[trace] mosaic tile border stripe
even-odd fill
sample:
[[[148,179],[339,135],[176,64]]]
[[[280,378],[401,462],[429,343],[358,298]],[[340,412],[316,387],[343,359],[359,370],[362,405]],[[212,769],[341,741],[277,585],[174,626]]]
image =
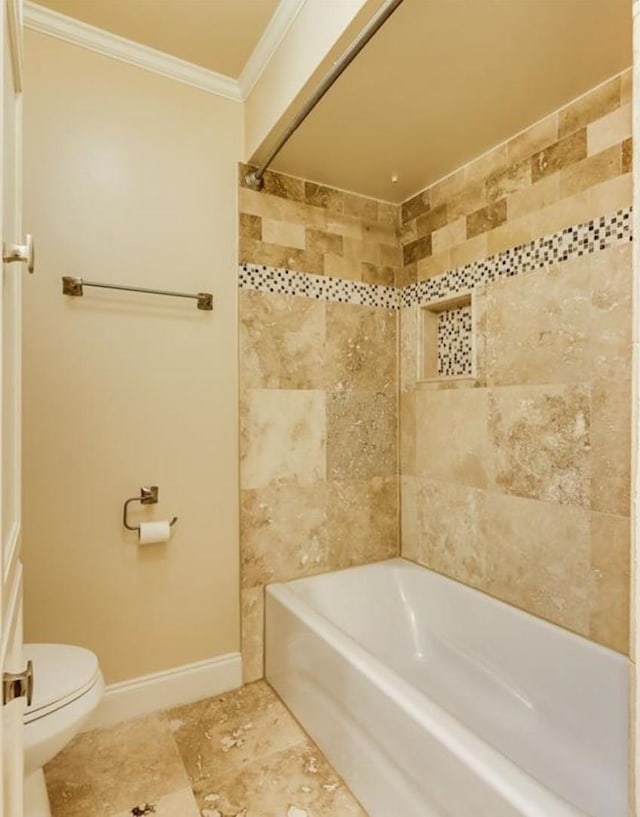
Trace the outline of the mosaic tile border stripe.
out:
[[[322,300],[390,309],[395,310],[400,308],[399,291],[394,287],[351,281],[339,278],[290,271],[285,268],[276,268],[245,263],[240,266],[239,275],[239,287],[263,292],[302,296]]]
[[[383,286],[247,263],[239,266],[239,287],[263,292],[302,296],[321,300],[385,308],[394,310],[416,304],[423,305],[460,293],[470,291],[478,286],[502,278],[515,276],[574,258],[632,242],[632,208],[629,207],[540,238],[489,257],[445,272],[440,275],[409,285],[400,290],[390,286]]]
[[[542,237],[492,256],[448,271],[437,276],[404,287],[400,292],[401,306],[406,307],[416,304],[424,305],[458,293],[467,292],[478,286],[502,278],[515,276],[591,253],[632,242],[632,208],[630,207],[581,224],[565,228],[560,232]]]

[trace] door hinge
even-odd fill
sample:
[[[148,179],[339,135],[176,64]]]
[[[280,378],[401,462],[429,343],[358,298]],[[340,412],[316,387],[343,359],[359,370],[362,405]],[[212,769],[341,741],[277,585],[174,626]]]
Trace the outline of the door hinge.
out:
[[[27,701],[27,706],[31,705],[33,698],[34,679],[33,664],[29,659],[26,669],[22,672],[17,674],[6,672],[3,674],[2,685],[2,698],[3,706],[18,698],[25,697]]]
[[[14,263],[19,262],[26,263],[28,272],[33,274],[35,266],[35,247],[32,235],[27,233],[26,238],[26,242],[24,245],[12,244],[3,247],[3,263]]]

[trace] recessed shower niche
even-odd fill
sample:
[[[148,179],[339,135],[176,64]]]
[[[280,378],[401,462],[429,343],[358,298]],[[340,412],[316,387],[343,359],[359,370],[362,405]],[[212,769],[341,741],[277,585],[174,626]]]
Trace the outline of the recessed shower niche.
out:
[[[435,384],[453,384],[464,385],[466,380],[472,386],[476,378],[474,300],[471,293],[465,293],[430,303],[420,308],[419,353],[418,357],[419,367],[418,377],[420,382]]]

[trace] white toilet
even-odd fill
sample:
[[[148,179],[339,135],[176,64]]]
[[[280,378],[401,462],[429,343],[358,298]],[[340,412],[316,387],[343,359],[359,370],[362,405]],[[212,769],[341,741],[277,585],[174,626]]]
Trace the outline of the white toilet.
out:
[[[26,708],[24,719],[25,782],[24,803],[24,817],[50,817],[51,813],[44,779],[43,768],[78,732],[100,702],[104,689],[104,682],[96,656],[88,650],[75,646],[56,644],[25,644],[24,657],[34,663],[34,692],[32,704]]]

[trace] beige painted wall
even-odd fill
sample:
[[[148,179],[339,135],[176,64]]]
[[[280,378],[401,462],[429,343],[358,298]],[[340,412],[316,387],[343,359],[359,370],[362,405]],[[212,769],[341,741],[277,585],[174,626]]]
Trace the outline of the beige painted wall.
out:
[[[25,228],[37,236],[38,270],[25,286],[24,375],[24,506],[25,618],[27,640],[56,640],[80,644],[96,650],[108,681],[112,682],[239,650],[237,387],[236,168],[243,140],[242,106],[37,33],[26,31],[25,152]],[[140,549],[121,525],[122,502],[149,482],[160,485],[160,502],[152,516],[180,516],[171,544]],[[60,278],[65,273],[90,279],[190,291],[213,290],[216,306],[212,313],[197,312],[194,302],[88,290],[82,300],[62,296]]]

